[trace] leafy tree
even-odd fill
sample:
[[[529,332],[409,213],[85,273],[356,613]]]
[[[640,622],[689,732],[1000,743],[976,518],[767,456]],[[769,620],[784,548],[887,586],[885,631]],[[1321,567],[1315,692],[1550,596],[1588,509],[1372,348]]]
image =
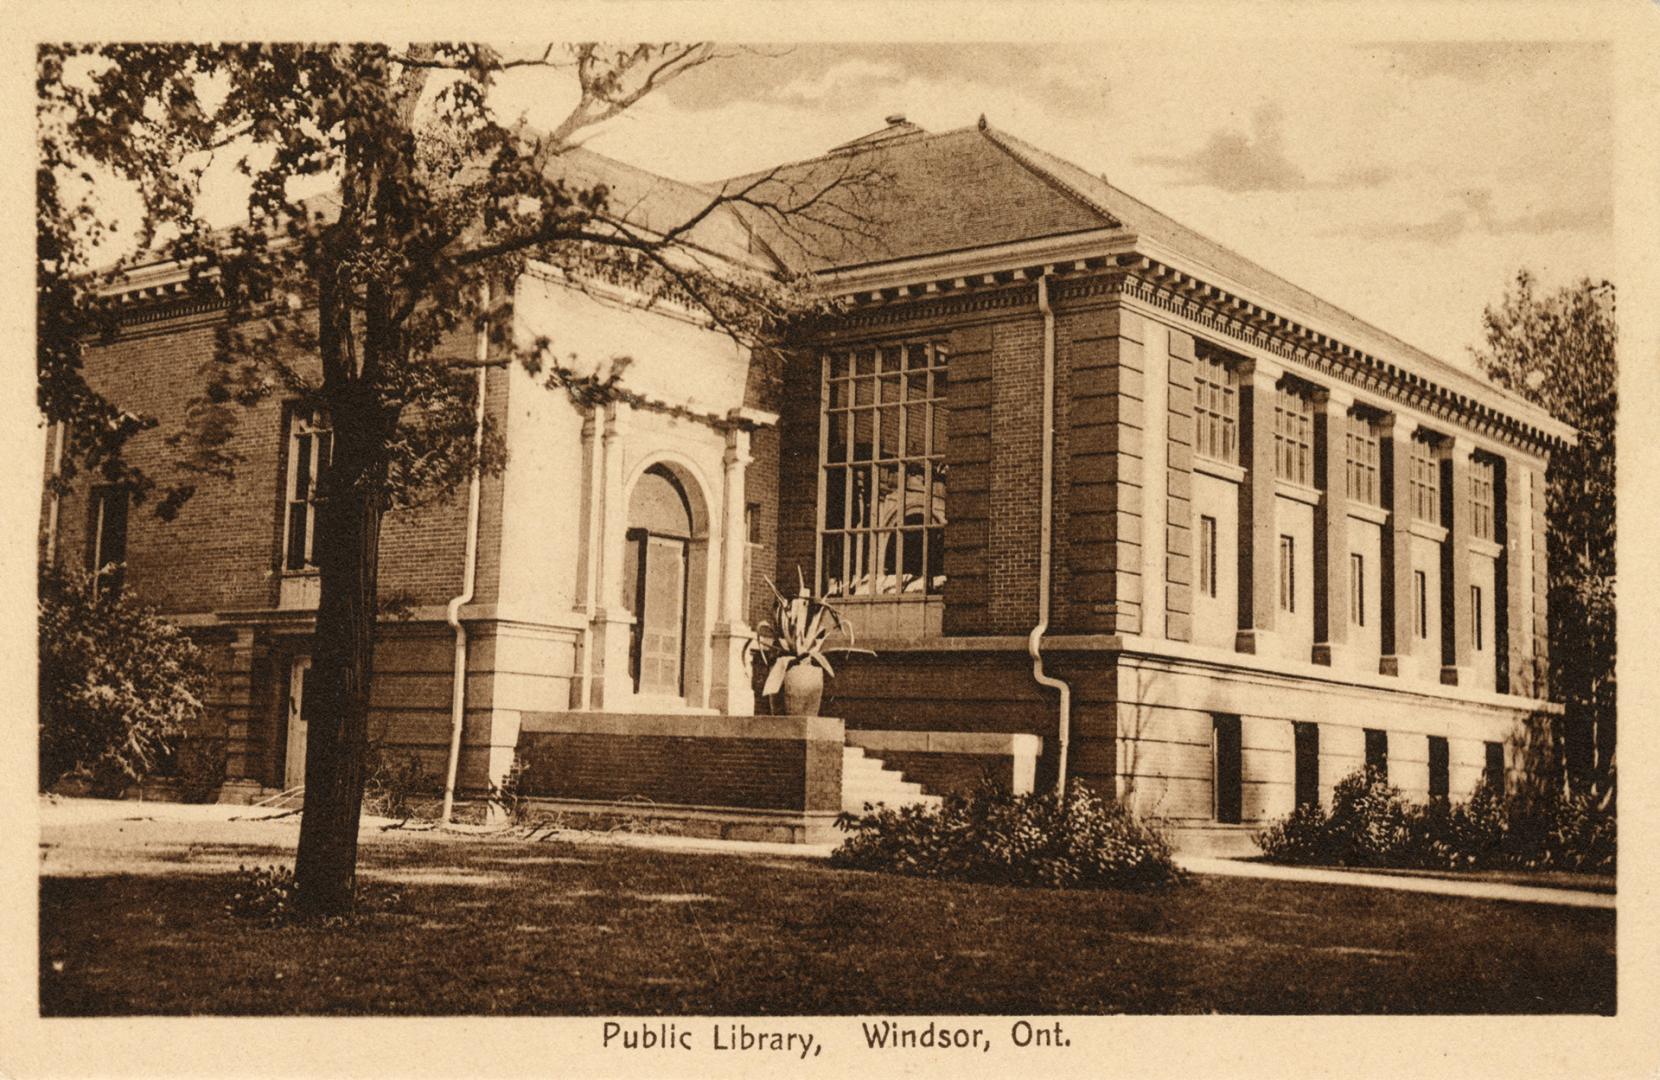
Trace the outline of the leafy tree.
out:
[[[1572,781],[1602,790],[1611,782],[1616,731],[1615,630],[1615,505],[1616,331],[1613,284],[1585,281],[1541,295],[1532,276],[1524,269],[1499,305],[1484,311],[1486,345],[1474,354],[1493,382],[1534,402],[1579,430],[1579,445],[1554,453],[1547,473],[1551,685],[1566,706],[1565,757]]]
[[[43,567],[39,596],[39,784],[44,791],[70,773],[86,773],[100,786],[119,786],[152,772],[202,710],[208,675],[203,653],[182,631],[101,581],[97,573]]]
[[[328,415],[334,431],[333,453],[318,483],[315,536],[321,588],[309,699],[317,707],[308,738],[305,801],[296,870],[301,908],[317,915],[352,905],[377,607],[378,543],[383,515],[502,462],[500,439],[475,421],[477,360],[440,356],[440,342],[456,329],[488,329],[493,365],[516,361],[588,403],[633,396],[616,365],[584,374],[558,361],[548,339],[514,349],[511,284],[532,257],[577,281],[599,277],[630,284],[649,304],[668,297],[699,310],[720,330],[764,350],[774,328],[810,308],[809,293],[788,276],[721,263],[697,244],[699,226],[725,205],[787,227],[799,218],[821,228],[861,229],[857,197],[872,174],[820,169],[809,182],[786,182],[771,173],[730,185],[675,219],[650,224],[611,206],[604,184],[569,182],[562,164],[581,136],[679,75],[717,58],[710,45],[571,46],[513,58],[482,44],[156,44],[43,48],[39,66],[44,129],[54,133],[42,161],[42,231],[50,238],[85,236],[84,222],[61,194],[66,173],[94,165],[131,184],[143,201],[143,246],[189,267],[193,282],[220,295],[229,309],[202,395],[190,406],[187,428],[169,436],[183,466],[200,476],[228,475],[238,462],[234,439],[238,409],[279,392]],[[489,89],[504,72],[521,67],[557,69],[576,81],[577,103],[553,130],[539,133],[496,114]],[[233,154],[251,183],[246,224],[216,233],[198,215],[203,173],[214,154]],[[59,371],[78,372],[76,346],[59,334],[63,358],[41,356],[42,387]],[[295,189],[315,177],[332,181],[331,195],[301,199]],[[65,306],[73,330],[90,330],[83,304]],[[158,504],[164,512],[191,492],[182,480]],[[60,260],[53,287],[65,288],[63,270],[80,270],[85,260]],[[84,417],[72,400],[58,411],[97,422],[97,402]],[[314,379],[295,356],[316,357],[322,376]]]

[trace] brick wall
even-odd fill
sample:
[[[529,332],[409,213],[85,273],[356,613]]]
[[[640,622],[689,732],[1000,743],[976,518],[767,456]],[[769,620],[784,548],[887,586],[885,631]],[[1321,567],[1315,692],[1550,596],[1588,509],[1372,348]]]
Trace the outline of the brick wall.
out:
[[[518,750],[526,769],[521,782],[525,795],[599,801],[648,800],[653,803],[771,810],[834,811],[840,808],[843,742],[837,721],[773,717],[759,723],[768,729],[762,737],[746,737],[741,727],[723,718],[572,714],[568,717],[527,714]]]
[[[180,431],[193,401],[207,386],[214,360],[216,317],[193,316],[131,327],[114,341],[88,349],[86,367],[89,381],[126,409],[158,420],[157,426],[128,443],[127,459],[162,483],[191,482],[196,490],[172,522],[160,520],[146,503],[133,506],[128,522],[126,584],[137,596],[171,614],[275,607],[279,590],[287,445],[285,403],[271,398],[251,407],[227,406],[226,418],[236,426],[227,450],[237,457],[232,476],[186,473],[177,466],[182,452],[166,444],[167,437]],[[381,595],[399,596],[415,604],[443,603],[459,589],[465,529],[465,492],[415,510],[393,511],[383,524]],[[67,565],[85,564],[91,527],[88,492],[94,480],[83,471],[59,508],[58,558]],[[492,595],[495,567],[480,563],[480,595]],[[470,331],[439,347],[449,352],[470,347]],[[313,359],[287,357],[303,373],[316,374]],[[499,409],[501,398],[492,372],[491,402]]]

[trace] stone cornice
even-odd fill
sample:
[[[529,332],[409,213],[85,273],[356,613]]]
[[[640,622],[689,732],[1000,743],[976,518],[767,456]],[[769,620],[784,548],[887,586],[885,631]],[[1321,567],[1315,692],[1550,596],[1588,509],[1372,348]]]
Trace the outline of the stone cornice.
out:
[[[1057,276],[1052,294],[1057,304],[1131,298],[1206,328],[1217,336],[1297,364],[1305,372],[1361,390],[1538,454],[1576,438],[1572,428],[1552,418],[1534,419],[1482,401],[1284,317],[1211,284],[1143,256],[1131,254],[1020,268],[962,278],[940,278],[926,282],[847,294],[854,306],[835,321],[839,337],[879,331],[889,326],[1035,304],[1034,289],[1026,283],[1048,270]]]

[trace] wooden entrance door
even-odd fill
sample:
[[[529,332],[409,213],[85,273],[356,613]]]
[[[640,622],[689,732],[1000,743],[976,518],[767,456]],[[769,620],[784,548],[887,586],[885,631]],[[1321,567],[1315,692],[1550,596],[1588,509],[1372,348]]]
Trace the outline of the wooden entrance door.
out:
[[[631,646],[631,673],[636,693],[659,697],[681,697],[684,693],[684,670],[688,544],[684,538],[655,535],[636,529],[629,536],[630,567],[625,567],[625,600],[635,618]]]
[[[306,689],[311,669],[311,657],[302,655],[294,660],[290,671],[285,762],[283,784],[285,788],[297,787],[304,783],[307,738]]]

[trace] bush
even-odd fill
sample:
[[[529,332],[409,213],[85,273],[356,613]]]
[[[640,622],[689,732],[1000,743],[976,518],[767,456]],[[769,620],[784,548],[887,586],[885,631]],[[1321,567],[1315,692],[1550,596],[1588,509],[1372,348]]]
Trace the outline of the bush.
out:
[[[154,611],[98,585],[94,574],[42,567],[39,596],[39,785],[44,791],[72,772],[90,776],[95,791],[112,794],[151,771],[187,728],[199,720],[209,679],[204,653],[181,630],[163,620]]]
[[[1052,887],[1161,887],[1180,880],[1167,842],[1117,803],[1101,799],[1086,788],[1074,787],[1063,802],[1052,793],[1016,795],[985,785],[969,795],[948,795],[938,807],[911,805],[896,809],[879,808],[862,816],[843,814],[837,825],[850,834],[831,855],[833,866],[990,883]]]
[[[363,811],[371,815],[403,820],[422,815],[422,811],[429,811],[432,816],[437,816],[438,808],[430,803],[442,796],[442,782],[426,770],[418,755],[411,753],[403,766],[395,766],[378,747],[371,747],[366,754]]]
[[[297,901],[297,889],[294,871],[286,866],[251,867],[240,865],[234,878],[232,895],[223,907],[230,915],[251,920],[270,929],[302,921],[302,917]],[[360,878],[356,885],[354,909],[350,915],[326,916],[322,921],[325,926],[346,926],[362,916],[407,912],[408,905],[402,892],[386,885],[366,885]]]
[[[1330,813],[1317,806],[1304,806],[1255,835],[1267,859],[1287,863],[1459,870],[1496,868],[1561,869],[1607,872],[1615,867],[1615,817],[1610,806],[1590,795],[1566,795],[1553,791],[1508,794],[1484,784],[1464,803],[1436,800],[1424,805],[1409,805],[1379,773],[1359,770],[1340,781],[1334,790]]]

